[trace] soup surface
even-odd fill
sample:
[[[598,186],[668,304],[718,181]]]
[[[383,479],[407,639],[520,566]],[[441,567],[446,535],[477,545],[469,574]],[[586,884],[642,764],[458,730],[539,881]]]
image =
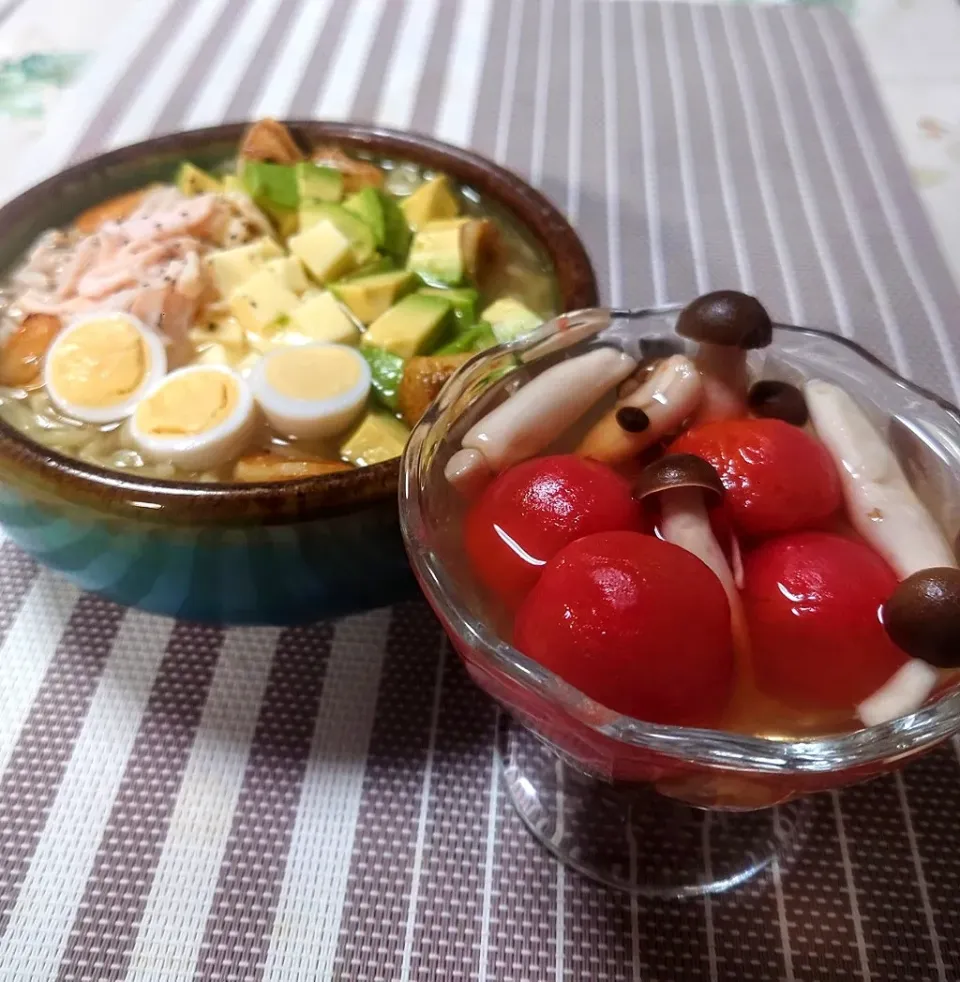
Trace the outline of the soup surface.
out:
[[[108,201],[81,214],[70,228],[46,231],[0,293],[0,419],[53,450],[102,466],[161,479],[239,482],[283,480],[369,465],[400,455],[409,431],[451,374],[476,351],[526,333],[557,312],[556,283],[549,260],[504,211],[446,176],[405,161],[357,158],[329,145],[302,152],[283,125],[267,119],[249,128],[236,160],[211,174],[184,160],[174,183],[153,185]]]

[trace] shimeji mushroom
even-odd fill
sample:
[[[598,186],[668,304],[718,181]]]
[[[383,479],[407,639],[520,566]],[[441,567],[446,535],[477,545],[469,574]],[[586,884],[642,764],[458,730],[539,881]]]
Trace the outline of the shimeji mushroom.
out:
[[[902,580],[883,610],[884,625],[893,641],[913,659],[857,708],[861,719],[870,726],[919,709],[935,687],[939,676],[935,668],[960,667],[960,574],[952,547],[936,521],[914,492],[889,446],[849,394],[839,387],[821,380],[810,380],[805,387],[806,402],[816,433],[836,464],[843,486],[848,518],[855,529],[893,568]]]
[[[649,464],[642,472],[634,489],[634,497],[640,500],[656,496],[660,511],[659,531],[663,538],[698,557],[714,572],[726,592],[730,606],[732,632],[738,651],[745,652],[747,634],[741,601],[734,574],[720,545],[715,537],[706,506],[721,501],[725,490],[719,474],[706,460],[691,454],[668,454]]]
[[[684,421],[697,409],[703,395],[703,383],[700,374],[691,361],[683,355],[673,355],[657,365],[645,380],[635,388],[629,387],[613,408],[590,429],[577,448],[577,453],[605,463],[615,464],[629,460],[648,447],[679,429]]]
[[[805,426],[809,419],[809,414],[803,394],[797,387],[787,382],[769,379],[756,382],[750,389],[747,398],[747,405],[751,414],[757,417],[778,419],[799,427]]]
[[[493,475],[512,465],[535,455],[546,447],[608,392],[636,370],[636,359],[613,347],[600,347],[580,356],[562,361],[542,372],[470,428],[461,440],[462,449],[453,455],[446,465],[445,474],[454,485],[465,490],[483,480],[484,474]]]
[[[679,315],[675,330],[680,336],[699,343],[694,362],[703,376],[704,390],[697,422],[734,418],[745,414],[748,384],[747,351],[768,346],[772,339],[772,322],[766,310],[756,298],[736,291],[724,290],[703,295],[690,303]]]

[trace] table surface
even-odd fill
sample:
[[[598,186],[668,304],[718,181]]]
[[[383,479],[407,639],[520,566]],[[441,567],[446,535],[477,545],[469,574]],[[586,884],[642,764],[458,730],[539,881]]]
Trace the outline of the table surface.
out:
[[[960,0],[794,0],[807,6],[822,4],[840,8],[851,16],[917,187],[930,216],[954,276],[960,281]],[[78,81],[109,33],[102,28],[149,0],[83,0],[0,0],[0,139],[5,147],[29,148],[43,132],[47,116],[65,90]],[[19,155],[7,153],[0,161],[0,188],[15,166]]]

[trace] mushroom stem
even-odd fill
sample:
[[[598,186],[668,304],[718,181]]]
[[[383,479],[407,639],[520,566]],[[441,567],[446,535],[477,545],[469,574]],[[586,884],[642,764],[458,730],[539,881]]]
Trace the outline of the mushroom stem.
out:
[[[445,466],[444,473],[447,480],[452,485],[464,496],[471,497],[477,494],[483,489],[493,476],[487,461],[479,451],[472,449],[460,449],[453,454]]]
[[[641,385],[628,393],[587,432],[577,449],[578,454],[603,462],[614,464],[624,462],[676,430],[696,410],[703,392],[701,377],[691,361],[683,355],[673,355],[662,362]],[[625,429],[617,417],[622,409],[636,409],[645,414],[648,422],[645,428],[639,431]]]
[[[929,567],[956,567],[957,563],[952,549],[943,532],[911,487],[892,451],[854,400],[842,388],[820,380],[810,380],[805,387],[806,401],[816,433],[835,463],[841,479],[849,519],[854,528],[893,568],[902,579]]]
[[[703,396],[697,418],[699,423],[745,416],[749,378],[747,368],[747,351],[737,347],[706,342],[701,342],[694,358],[694,363],[701,373],[703,381]]]
[[[913,657],[905,664],[883,685],[858,705],[857,714],[865,726],[875,726],[914,712],[919,709],[934,690],[939,679],[937,670],[922,660]]]
[[[661,513],[660,532],[665,540],[679,546],[702,560],[716,575],[728,597],[731,615],[731,627],[737,652],[745,653],[747,649],[746,623],[741,600],[733,573],[723,551],[714,534],[705,504],[703,491],[696,487],[677,487],[661,491],[659,498]]]
[[[541,373],[474,425],[463,437],[462,448],[479,451],[493,472],[498,472],[511,465],[534,456],[548,445],[610,390],[637,369],[635,359],[613,347],[602,347],[575,358],[562,361]]]

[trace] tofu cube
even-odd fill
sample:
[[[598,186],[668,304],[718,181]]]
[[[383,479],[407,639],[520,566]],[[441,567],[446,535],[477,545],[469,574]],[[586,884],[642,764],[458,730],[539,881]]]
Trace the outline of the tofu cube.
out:
[[[299,297],[287,287],[274,271],[263,269],[247,280],[233,292],[229,302],[233,314],[246,330],[261,333],[280,322],[285,323],[293,311],[300,303]]]
[[[356,324],[331,293],[326,292],[307,298],[290,316],[290,331],[303,336],[303,343],[316,342],[327,342],[343,344],[359,344],[360,332]]]
[[[288,244],[291,252],[299,258],[318,282],[322,284],[338,278],[350,270],[355,264],[355,257],[350,240],[330,220],[322,220],[308,230],[290,238]]]

